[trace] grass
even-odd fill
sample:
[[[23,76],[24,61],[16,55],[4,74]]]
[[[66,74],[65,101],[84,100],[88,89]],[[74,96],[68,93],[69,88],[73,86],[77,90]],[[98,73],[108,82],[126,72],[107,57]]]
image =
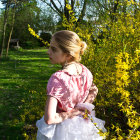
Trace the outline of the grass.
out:
[[[46,88],[47,82],[51,75],[51,74],[60,69],[60,65],[54,65],[50,63],[48,56],[46,53],[48,49],[40,48],[42,49],[26,50],[15,51],[11,50],[9,52],[9,56],[6,60],[6,58],[2,58],[0,62],[0,113],[1,111],[0,120],[0,139],[3,140],[16,140],[21,139],[19,140],[25,139],[22,134],[23,132],[23,127],[25,124],[25,122],[21,120],[20,115],[24,113],[24,109],[26,104],[25,105],[26,100],[31,98],[29,92],[33,90],[33,91],[42,92],[44,96],[46,93]],[[21,101],[25,100],[25,102]]]

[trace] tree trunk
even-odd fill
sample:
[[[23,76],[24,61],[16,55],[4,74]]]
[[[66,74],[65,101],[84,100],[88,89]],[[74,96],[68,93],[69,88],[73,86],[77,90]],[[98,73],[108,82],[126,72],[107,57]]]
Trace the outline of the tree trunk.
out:
[[[9,46],[12,34],[15,20],[15,16],[16,6],[16,0],[15,0],[15,4],[13,12],[12,23],[12,25],[9,37],[7,46],[6,51],[6,58],[8,56]]]
[[[84,0],[83,9],[82,7],[81,13],[77,22],[78,22],[82,21],[85,15],[86,10],[87,0]]]
[[[136,18],[137,10],[138,10],[137,7],[138,4],[134,4],[134,18]],[[136,3],[136,0],[133,1]]]
[[[123,7],[122,13],[123,11],[126,15],[126,5],[127,5],[125,1],[124,0]]]
[[[116,22],[117,20],[115,13],[116,13],[118,7],[119,1],[120,0],[117,0],[117,3],[114,3],[113,11],[113,15],[111,16],[112,20],[112,22]]]
[[[0,47],[0,58],[1,58],[3,54],[3,50],[5,45],[5,36],[6,32],[7,20],[9,9],[8,9],[10,4],[10,0],[7,0],[7,4],[6,4],[4,17],[3,30],[2,41],[2,45]]]
[[[69,11],[66,7],[66,5],[69,3],[67,2],[69,1],[65,0],[65,5],[64,10],[65,18],[66,16],[68,23],[70,19],[68,18],[70,18]]]
[[[73,11],[74,9],[74,5],[75,1],[73,0],[71,0],[71,5]]]

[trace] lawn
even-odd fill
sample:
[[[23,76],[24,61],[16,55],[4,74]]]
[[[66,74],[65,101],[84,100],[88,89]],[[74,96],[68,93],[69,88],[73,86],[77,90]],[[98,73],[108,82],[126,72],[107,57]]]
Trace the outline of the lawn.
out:
[[[12,140],[25,139],[23,136],[23,130],[24,132],[23,126],[28,123],[29,119],[28,121],[21,119],[21,115],[25,116],[25,109],[27,109],[32,115],[31,107],[33,106],[27,104],[29,104],[31,99],[35,101],[36,98],[41,99],[40,95],[34,98],[37,94],[30,94],[30,92],[42,93],[41,96],[47,97],[46,96],[46,88],[47,82],[51,75],[51,74],[60,69],[60,65],[54,65],[50,63],[48,56],[46,53],[48,49],[40,48],[42,49],[25,50],[25,49],[18,51],[16,51],[10,50],[8,59],[4,59],[4,57],[0,62],[0,113],[1,111],[0,120],[0,139],[3,140]],[[35,122],[35,118],[33,122],[34,124]]]

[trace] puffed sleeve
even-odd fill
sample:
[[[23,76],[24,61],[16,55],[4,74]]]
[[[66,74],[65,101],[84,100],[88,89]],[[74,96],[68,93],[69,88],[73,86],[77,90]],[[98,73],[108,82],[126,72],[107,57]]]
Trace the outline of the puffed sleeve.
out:
[[[92,91],[95,96],[96,96],[98,92],[98,88],[97,87],[93,82],[92,85],[90,89],[90,91]]]
[[[61,82],[61,81],[58,76],[57,76],[53,74],[48,81],[47,88],[47,95],[49,95],[55,97],[61,104],[62,106],[62,101],[64,94],[64,88]]]

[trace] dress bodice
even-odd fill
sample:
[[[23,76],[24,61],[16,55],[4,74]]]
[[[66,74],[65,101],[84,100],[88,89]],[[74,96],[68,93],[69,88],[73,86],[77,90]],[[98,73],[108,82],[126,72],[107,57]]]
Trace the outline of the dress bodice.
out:
[[[47,88],[47,95],[50,95],[54,97],[58,100],[58,105],[57,110],[58,112],[71,110],[77,103],[83,103],[87,97],[89,92],[89,90],[93,82],[93,76],[89,69],[82,64],[80,64],[82,67],[82,73],[78,75],[72,75],[68,72],[62,70],[56,71],[58,72],[53,73],[48,81]]]

